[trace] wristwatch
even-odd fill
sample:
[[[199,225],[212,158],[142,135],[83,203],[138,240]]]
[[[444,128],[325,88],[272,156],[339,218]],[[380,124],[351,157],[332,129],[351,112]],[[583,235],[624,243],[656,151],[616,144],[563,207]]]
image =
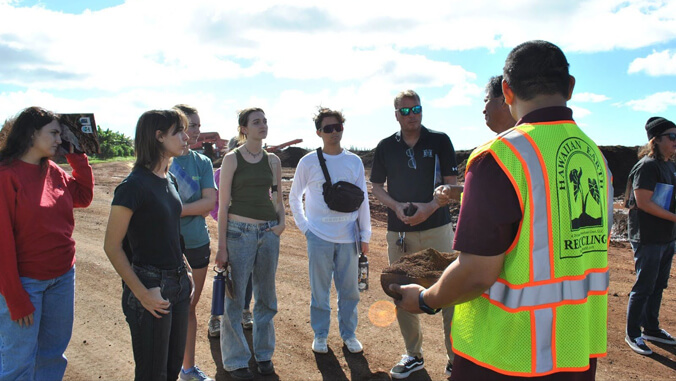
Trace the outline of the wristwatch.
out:
[[[433,315],[437,313],[442,309],[440,308],[433,309],[426,304],[423,297],[425,290],[424,290],[420,292],[419,297],[419,306],[420,310],[428,314]]]

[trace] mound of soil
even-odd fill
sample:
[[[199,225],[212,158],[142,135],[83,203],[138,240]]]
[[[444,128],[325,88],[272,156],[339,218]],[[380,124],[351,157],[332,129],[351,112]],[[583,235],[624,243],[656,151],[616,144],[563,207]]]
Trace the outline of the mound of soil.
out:
[[[306,155],[309,151],[299,147],[289,147],[279,152],[276,153],[280,159],[283,167],[290,167],[295,168],[302,157]]]
[[[439,278],[448,265],[458,258],[458,252],[448,253],[443,253],[431,248],[414,253],[405,255],[382,271],[384,273],[389,273],[405,275],[411,278]]]

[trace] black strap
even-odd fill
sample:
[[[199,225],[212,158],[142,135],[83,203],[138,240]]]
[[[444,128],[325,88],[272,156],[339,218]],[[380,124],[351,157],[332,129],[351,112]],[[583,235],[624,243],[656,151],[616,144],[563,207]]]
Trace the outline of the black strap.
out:
[[[319,160],[324,176],[326,180],[329,184],[333,184],[332,183],[328,170],[326,166],[325,159],[322,152],[322,148],[321,147],[317,149],[317,153]]]

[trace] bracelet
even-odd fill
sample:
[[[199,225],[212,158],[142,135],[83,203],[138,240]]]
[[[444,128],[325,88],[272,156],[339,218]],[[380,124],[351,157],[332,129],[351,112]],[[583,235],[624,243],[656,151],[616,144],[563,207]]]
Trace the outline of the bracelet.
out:
[[[437,313],[442,309],[440,308],[433,309],[426,304],[424,300],[424,294],[425,290],[424,290],[420,292],[419,297],[419,306],[420,310],[428,314],[433,315]]]

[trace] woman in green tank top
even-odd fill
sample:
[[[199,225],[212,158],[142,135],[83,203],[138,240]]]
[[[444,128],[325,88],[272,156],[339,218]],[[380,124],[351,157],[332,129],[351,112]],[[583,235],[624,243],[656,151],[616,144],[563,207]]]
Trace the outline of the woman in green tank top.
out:
[[[254,379],[248,365],[251,355],[240,321],[244,305],[245,291],[248,279],[252,276],[255,302],[253,312],[254,327],[253,348],[259,372],[265,375],[274,373],[272,359],[275,343],[273,318],[277,311],[277,301],[275,287],[275,276],[279,252],[279,238],[285,227],[284,205],[281,197],[274,203],[271,196],[272,185],[281,190],[281,162],[276,155],[265,152],[262,147],[262,140],[267,137],[268,127],[264,112],[259,108],[248,108],[239,113],[239,140],[246,142],[225,156],[222,164],[220,178],[218,225],[218,249],[215,261],[220,268],[230,265],[234,289],[233,298],[225,297],[225,311],[222,319],[221,340],[221,349],[224,369],[237,379]]]

